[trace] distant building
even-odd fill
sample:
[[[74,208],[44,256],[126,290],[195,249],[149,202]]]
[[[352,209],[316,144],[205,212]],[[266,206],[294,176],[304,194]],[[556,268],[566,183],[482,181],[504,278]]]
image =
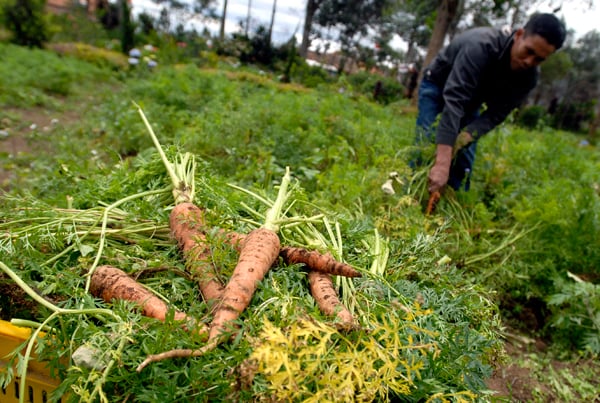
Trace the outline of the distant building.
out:
[[[317,52],[308,50],[306,60],[309,65],[317,65],[332,73],[338,73],[342,62],[344,62],[344,72],[349,74],[358,72],[360,68],[356,61],[350,58],[343,59],[343,55],[339,51],[328,53]]]
[[[96,11],[100,8],[108,9],[109,0],[47,0],[46,7],[48,11],[57,14],[62,14],[67,13],[72,10],[76,7],[82,7],[86,9],[87,13],[90,18],[95,18]],[[132,3],[132,0],[127,0],[127,2],[131,7]]]

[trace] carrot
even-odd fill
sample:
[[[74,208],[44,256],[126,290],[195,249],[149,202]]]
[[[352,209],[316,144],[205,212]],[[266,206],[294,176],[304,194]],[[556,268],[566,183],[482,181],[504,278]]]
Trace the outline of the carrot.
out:
[[[213,265],[209,262],[210,254],[210,248],[206,241],[206,236],[203,231],[204,225],[203,210],[193,203],[195,192],[194,180],[195,176],[195,162],[194,157],[191,153],[178,154],[173,164],[167,158],[156,135],[141,108],[136,105],[139,113],[151,137],[167,171],[172,183],[172,191],[175,206],[170,215],[169,222],[172,235],[177,240],[179,247],[183,254],[187,269],[198,277],[199,287],[205,301],[210,302],[218,299],[224,287],[218,280]]]
[[[142,315],[157,319],[161,321],[165,321],[169,309],[166,303],[155,295],[145,287],[130,277],[123,271],[117,268],[106,265],[98,266],[92,275],[90,285],[90,290],[91,294],[108,302],[115,300],[125,300],[133,302],[142,310]],[[182,312],[176,310],[174,318],[178,321],[185,321],[189,320],[188,316]]]
[[[438,191],[436,191],[432,193],[431,192],[428,202],[425,212],[426,216],[432,214],[435,210],[437,204],[441,197],[441,193]]]
[[[289,169],[287,168],[280,187],[277,198],[267,212],[264,224],[259,228],[253,230],[246,236],[241,244],[240,256],[232,275],[223,292],[220,303],[216,306],[213,319],[210,326],[208,343],[199,349],[176,349],[149,356],[135,369],[139,372],[150,363],[169,358],[200,356],[216,347],[223,337],[232,326],[233,322],[238,319],[242,312],[248,307],[258,285],[278,258],[279,252],[281,246],[278,234],[278,222],[285,202],[289,196],[287,188],[291,179]]]
[[[338,326],[342,329],[347,330],[355,327],[353,316],[349,310],[343,305],[338,296],[333,283],[331,275],[312,270],[308,274],[310,292],[322,313],[328,316],[335,316],[338,322]]]
[[[323,254],[315,250],[310,250],[301,247],[281,246],[279,254],[283,261],[286,265],[303,264],[310,270],[320,271],[319,272],[347,277],[362,277],[362,274],[351,266],[345,263],[337,261],[330,253]],[[225,238],[227,242],[240,252],[241,246],[246,238],[246,235],[235,232],[223,232],[222,234]]]
[[[202,209],[192,203],[186,202],[175,205],[170,215],[170,227],[173,237],[177,240],[179,247],[183,254],[187,269],[196,276],[201,294],[206,302],[212,302],[219,299],[225,288],[218,279],[214,266],[210,260],[211,254],[210,247],[206,241],[206,236],[204,232],[204,214]]]
[[[244,241],[238,262],[228,283],[223,293],[221,302],[217,308],[210,327],[209,340],[217,337],[226,330],[228,324],[236,320],[249,304],[258,284],[264,277],[278,257],[280,246],[280,241],[276,232],[270,229],[262,227],[250,232]]]
[[[348,264],[337,261],[330,253],[322,254],[317,251],[310,251],[303,248],[286,246],[281,248],[279,254],[287,265],[301,263],[306,265],[309,269],[323,273],[348,277],[360,277],[363,275]]]

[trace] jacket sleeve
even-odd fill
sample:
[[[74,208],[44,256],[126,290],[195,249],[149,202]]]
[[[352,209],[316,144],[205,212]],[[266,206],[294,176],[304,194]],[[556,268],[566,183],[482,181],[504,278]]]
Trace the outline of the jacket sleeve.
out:
[[[443,90],[444,106],[438,126],[436,137],[436,143],[453,146],[457,136],[461,128],[460,125],[461,120],[465,114],[465,109],[474,95],[479,80],[489,60],[483,45],[479,43],[464,42],[459,50],[457,54]]]

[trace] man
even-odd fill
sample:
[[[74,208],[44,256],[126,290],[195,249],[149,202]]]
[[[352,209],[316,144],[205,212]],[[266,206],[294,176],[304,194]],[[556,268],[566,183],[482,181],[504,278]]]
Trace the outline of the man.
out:
[[[457,191],[465,179],[465,190],[469,190],[470,178],[478,139],[502,122],[512,110],[519,106],[537,83],[539,73],[537,67],[563,45],[566,35],[565,26],[552,14],[534,14],[524,27],[511,32],[485,27],[471,29],[459,35],[445,48],[436,57],[426,69],[419,90],[416,144],[426,140],[433,141],[433,127],[438,115],[441,114],[435,135],[436,151],[435,162],[429,173],[429,193],[443,190],[446,183]]]

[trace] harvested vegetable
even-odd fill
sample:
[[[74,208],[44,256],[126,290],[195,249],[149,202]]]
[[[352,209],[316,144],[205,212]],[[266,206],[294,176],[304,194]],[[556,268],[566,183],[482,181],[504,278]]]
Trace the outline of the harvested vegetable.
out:
[[[151,363],[165,359],[179,357],[192,357],[199,356],[215,348],[219,343],[234,327],[234,323],[248,306],[258,285],[278,258],[281,245],[278,234],[280,217],[283,211],[283,207],[290,194],[288,187],[291,180],[289,168],[286,168],[286,172],[280,185],[277,198],[266,214],[264,224],[259,228],[252,230],[245,238],[241,244],[240,256],[230,279],[223,292],[220,303],[216,306],[213,319],[210,326],[208,343],[199,349],[178,349],[148,356],[137,368],[138,373]]]
[[[228,330],[227,328],[248,306],[257,286],[267,273],[278,257],[280,248],[280,241],[276,231],[270,228],[261,227],[250,232],[243,243],[238,262],[228,283],[223,293],[221,302],[217,308],[210,328],[209,339],[217,338],[222,333]]]
[[[141,284],[137,282],[123,271],[113,266],[104,265],[97,267],[91,277],[90,290],[91,294],[108,302],[115,300],[125,300],[133,302],[141,309],[143,315],[163,321],[165,320],[169,311],[168,305],[162,300]],[[188,321],[189,317],[184,313],[177,310],[173,318],[178,321]]]
[[[429,215],[433,213],[441,197],[441,193],[439,191],[435,191],[430,194],[425,212],[426,215]]]
[[[204,225],[203,210],[193,203],[195,194],[195,161],[193,155],[189,153],[177,156],[178,160],[174,163],[169,162],[156,135],[141,108],[136,105],[141,116],[170,177],[173,187],[172,191],[175,205],[170,215],[169,223],[172,236],[177,240],[179,247],[183,254],[187,269],[198,278],[199,287],[205,301],[211,302],[219,298],[224,288],[218,280],[210,258],[210,246],[206,241],[206,236],[203,231]]]
[[[363,275],[351,266],[345,263],[337,261],[330,253],[323,254],[317,251],[313,251],[297,247],[282,247],[279,254],[286,264],[304,264],[311,270],[327,274],[336,275],[353,278],[362,276]]]
[[[338,261],[329,253],[324,254],[316,250],[311,250],[301,247],[281,246],[279,254],[283,261],[286,265],[303,264],[307,269],[329,274],[353,278],[363,276],[360,272],[346,263]],[[222,232],[226,242],[239,251],[247,235],[234,232]]]
[[[204,299],[207,303],[215,301],[220,298],[225,287],[218,279],[211,257],[210,245],[206,242],[206,236],[203,230],[204,225],[203,210],[194,204],[187,202],[178,204],[174,207],[170,215],[170,226],[173,237],[177,240],[179,247],[183,254],[186,263],[186,267],[197,279],[200,291]]]
[[[321,312],[327,316],[335,316],[339,328],[347,330],[355,327],[353,315],[342,303],[339,298],[335,289],[332,278],[329,274],[323,273],[317,271],[311,270],[308,274],[309,285],[310,291]]]

